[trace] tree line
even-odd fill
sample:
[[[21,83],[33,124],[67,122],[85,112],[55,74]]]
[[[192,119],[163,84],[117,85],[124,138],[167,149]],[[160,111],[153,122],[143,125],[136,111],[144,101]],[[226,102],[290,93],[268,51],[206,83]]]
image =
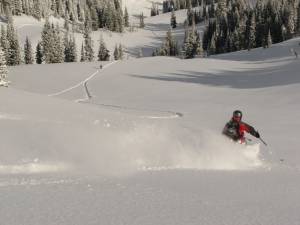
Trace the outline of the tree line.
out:
[[[153,55],[169,55],[174,52],[183,54],[184,58],[189,58],[193,57],[199,53],[208,55],[217,54],[261,47],[267,48],[274,44],[290,39],[300,34],[300,0],[294,0],[279,1],[275,0],[258,0],[254,6],[252,6],[244,0],[219,0],[216,2],[201,1],[197,8],[192,8],[192,3],[187,11],[187,18],[185,22],[185,35],[184,42],[180,48],[178,44],[172,45],[177,41],[173,40],[171,31],[167,32],[167,37],[161,48],[155,50]],[[176,0],[167,0],[168,4],[174,5],[172,9],[170,24],[172,29],[176,29],[177,25],[175,12]],[[207,25],[203,34],[202,41],[194,25],[205,21]],[[175,51],[169,50],[175,46],[179,49]]]
[[[127,8],[124,13],[121,7],[121,0],[0,0],[0,15],[7,15],[18,16],[23,14],[37,18],[39,20],[48,18],[50,15],[58,18],[62,18],[77,28],[83,30],[84,28],[84,23],[88,23],[92,30],[97,30],[100,28],[105,28],[112,31],[119,32],[123,32],[124,28],[129,26],[129,18]]]
[[[210,54],[217,54],[227,52],[237,51],[245,49],[249,50],[253,48],[261,47],[268,48],[271,44],[281,42],[292,38],[300,33],[300,1],[296,0],[291,0],[281,1],[273,0],[257,1],[255,7],[251,7],[242,0],[232,0],[228,1],[224,0],[219,0],[219,2],[215,12],[215,18],[209,19],[209,23],[204,33],[203,40],[203,48]]]

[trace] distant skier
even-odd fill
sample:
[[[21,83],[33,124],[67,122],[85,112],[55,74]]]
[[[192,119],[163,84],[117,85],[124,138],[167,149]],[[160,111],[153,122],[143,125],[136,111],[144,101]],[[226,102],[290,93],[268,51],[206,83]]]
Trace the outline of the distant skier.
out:
[[[223,130],[223,134],[233,140],[237,142],[238,141],[243,144],[244,143],[246,143],[245,132],[249,133],[255,137],[258,138],[260,138],[260,134],[255,129],[255,128],[241,121],[242,119],[242,112],[239,110],[237,110],[233,112],[233,116],[231,120],[226,124]]]

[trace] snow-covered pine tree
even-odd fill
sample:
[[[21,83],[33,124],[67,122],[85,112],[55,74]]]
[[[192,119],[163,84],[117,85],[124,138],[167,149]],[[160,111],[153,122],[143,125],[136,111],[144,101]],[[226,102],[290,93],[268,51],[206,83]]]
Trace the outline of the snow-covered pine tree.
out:
[[[256,30],[255,16],[251,13],[248,18],[248,20],[246,26],[246,41],[247,49],[249,50],[253,48],[255,48],[256,41],[255,38],[255,28]]]
[[[7,82],[6,77],[7,79],[8,72],[6,62],[5,56],[3,51],[2,50],[1,46],[0,49],[0,86],[7,86],[9,82]]]
[[[296,27],[296,32],[299,36],[300,34],[300,0],[297,7],[297,12]]]
[[[139,25],[140,28],[144,28],[145,26],[144,20],[144,16],[142,12],[139,17],[140,22]]]
[[[177,26],[177,24],[175,12],[176,11],[172,10],[171,17],[171,26],[174,30]]]
[[[183,50],[185,55],[183,56],[186,58],[193,58],[193,43],[192,45],[193,39],[192,41],[193,36],[192,36],[191,32],[187,26],[186,28],[184,42],[183,46]]]
[[[22,5],[22,1],[20,0],[13,0],[11,6],[12,4],[12,9],[13,15],[17,15],[20,16],[22,14],[23,10]]]
[[[93,3],[89,10],[90,12],[90,17],[91,27],[93,31],[99,30],[98,29],[100,26],[98,18],[97,7],[98,9],[97,4],[97,2],[91,2]]]
[[[43,54],[45,58],[45,63],[52,63],[54,60],[54,53],[53,55],[54,49],[54,44],[55,46],[54,39],[54,30],[50,23],[48,19],[46,19],[43,29],[41,37],[42,39],[41,43],[43,50]]]
[[[159,11],[157,3],[154,3],[153,1],[151,10],[150,14],[151,16],[155,16],[159,15]]]
[[[33,55],[32,46],[30,41],[27,35],[24,46],[24,60],[25,64],[33,64],[34,60]]]
[[[74,35],[70,38],[69,43],[69,61],[72,62],[77,62],[77,50],[76,43]]]
[[[115,60],[119,60],[119,54],[120,56],[119,52],[119,49],[117,45],[115,45],[114,54],[114,58]]]
[[[287,29],[287,38],[292,38],[295,32],[295,25],[294,21],[295,19],[294,8],[291,2],[289,5],[288,2],[285,6],[285,14],[287,21],[286,27]]]
[[[42,47],[41,42],[38,42],[36,49],[36,62],[37,64],[41,64],[43,63],[43,59],[44,57]]]
[[[91,31],[89,26],[86,21],[86,23],[85,24],[83,38],[84,36],[84,48],[85,56],[85,60],[90,61],[90,62],[94,60],[94,56],[93,43],[91,36]]]
[[[52,63],[60,63],[64,62],[64,49],[63,42],[61,36],[59,25],[57,24],[55,28],[53,29],[54,41],[55,44],[53,50],[54,59],[53,59]]]
[[[127,7],[125,7],[124,18],[124,25],[125,27],[129,27],[129,16],[128,12]]]
[[[33,10],[32,14],[36,19],[40,20],[42,17],[42,11],[41,4],[41,0],[34,0],[33,5]]]
[[[81,62],[85,62],[86,61],[86,57],[84,45],[82,42],[81,53],[80,63]]]
[[[124,30],[124,18],[123,13],[119,0],[114,0],[115,10],[115,17],[114,15],[116,22],[115,28],[116,27],[115,31],[118,32],[122,33]]]
[[[9,56],[8,51],[9,47],[9,43],[7,39],[7,35],[5,26],[3,25],[1,25],[1,35],[0,44],[2,48],[2,50],[4,53],[6,61],[7,62]]]
[[[241,50],[242,42],[242,41],[240,37],[240,33],[238,28],[236,28],[232,34],[233,46],[232,52],[233,51],[237,51]]]
[[[158,55],[163,56],[175,56],[179,55],[179,50],[178,43],[174,38],[172,34],[171,30],[168,30],[167,34],[166,32],[166,38],[164,42],[161,47],[161,48],[155,50],[152,55],[154,56]]]
[[[7,39],[9,44],[8,53],[8,58],[7,65],[19,65],[21,62],[21,54],[20,47],[17,34],[14,28],[13,22],[10,20],[9,19],[7,26]]]
[[[101,36],[99,41],[100,43],[98,54],[98,61],[109,61],[110,57],[109,50],[107,48],[102,36]]]
[[[64,38],[64,62],[70,62],[69,55],[70,57],[70,48],[69,37],[69,33],[68,29],[65,33]]]
[[[113,30],[114,29],[114,25],[113,10],[113,6],[112,8],[111,4],[106,4],[104,7],[103,12],[103,16],[101,20],[103,20],[102,22],[102,26],[110,30]]]

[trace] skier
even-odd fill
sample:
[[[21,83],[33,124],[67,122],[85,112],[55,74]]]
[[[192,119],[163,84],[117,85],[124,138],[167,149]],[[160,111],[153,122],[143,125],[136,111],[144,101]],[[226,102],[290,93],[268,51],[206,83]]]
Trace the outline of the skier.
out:
[[[231,120],[226,124],[223,130],[223,134],[233,140],[237,142],[240,141],[240,143],[244,144],[246,143],[245,132],[249,133],[253,136],[257,138],[260,138],[260,134],[255,129],[255,128],[241,121],[242,119],[242,112],[239,110],[237,110],[233,112],[233,116]]]

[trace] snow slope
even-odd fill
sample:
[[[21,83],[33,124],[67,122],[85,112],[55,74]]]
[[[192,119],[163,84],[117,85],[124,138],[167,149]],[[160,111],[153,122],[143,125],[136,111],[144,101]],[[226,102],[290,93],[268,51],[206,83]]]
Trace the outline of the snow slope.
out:
[[[299,210],[300,171],[298,130],[299,122],[299,63],[290,52],[291,47],[299,52],[299,39],[294,39],[265,50],[259,49],[228,54],[202,59],[185,60],[163,57],[132,59],[105,65],[101,71],[98,63],[39,65],[11,67],[9,77],[12,82],[10,88],[0,88],[1,157],[0,164],[0,218],[7,225],[23,224],[27,225],[82,224],[144,224],[207,224],[255,224],[272,225],[283,224],[298,225],[300,220]],[[241,109],[244,113],[244,120],[257,128],[269,145],[249,148],[232,143],[219,134],[234,109]],[[85,83],[93,98],[86,98]]]
[[[133,15],[140,15],[140,14],[142,11],[144,15],[148,17],[149,15],[150,17],[150,11],[153,3],[160,4],[162,4],[163,0],[127,0],[123,0],[122,3],[124,8],[126,6],[128,10],[129,13]]]
[[[96,58],[99,47],[99,41],[101,36],[102,36],[108,48],[113,60],[113,52],[116,44],[122,44],[125,50],[125,59],[139,56],[141,51],[143,56],[151,56],[155,49],[161,46],[166,36],[166,32],[170,29],[170,20],[171,16],[169,12],[155,17],[150,17],[145,19],[145,29],[136,28],[132,33],[128,29],[123,33],[116,33],[108,31],[104,29],[94,32],[92,34],[95,56]],[[41,33],[43,28],[44,20],[38,21],[32,17],[24,16],[14,17],[14,22],[19,38],[22,48],[28,35],[34,49],[41,38]],[[179,27],[173,30],[174,35],[180,43],[183,41],[184,35],[184,29],[183,24],[186,17],[186,10],[176,11],[178,26]],[[77,53],[80,57],[80,50],[83,40],[83,36],[80,32],[75,34],[77,49]],[[64,23],[62,19],[51,18],[51,22],[58,24],[62,27]],[[148,3],[147,1],[137,1],[133,4],[141,4]],[[140,26],[133,18],[131,21],[136,27]],[[198,29],[202,31],[203,25],[200,25]]]

